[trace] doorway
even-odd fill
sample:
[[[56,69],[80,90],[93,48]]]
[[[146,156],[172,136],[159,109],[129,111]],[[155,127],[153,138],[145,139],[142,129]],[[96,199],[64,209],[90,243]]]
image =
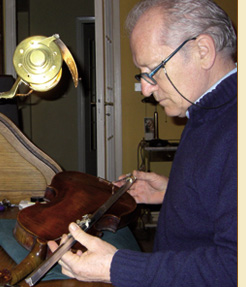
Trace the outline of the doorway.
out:
[[[97,117],[96,108],[97,110],[96,101],[96,71],[95,38],[95,17],[79,17],[77,20],[77,55],[81,63],[82,75],[82,83],[78,90],[78,129],[79,163],[79,170],[97,176]]]

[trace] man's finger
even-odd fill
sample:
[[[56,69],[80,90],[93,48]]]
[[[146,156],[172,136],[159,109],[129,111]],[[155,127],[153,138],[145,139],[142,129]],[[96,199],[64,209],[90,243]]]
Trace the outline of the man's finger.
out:
[[[58,244],[54,241],[49,241],[48,244],[49,247],[52,252],[53,252],[58,248]]]
[[[153,173],[151,172],[145,172],[137,170],[135,170],[134,169],[133,174],[137,179],[144,180],[153,180]]]
[[[57,262],[61,265],[62,269],[62,274],[63,272],[63,275],[65,270],[67,274],[66,274],[67,276],[69,272],[71,275],[68,276],[73,277],[75,276],[72,275],[72,272],[69,266],[61,259]]]
[[[69,230],[72,235],[76,241],[77,240],[79,242],[88,249],[92,245],[89,243],[92,243],[94,238],[94,236],[92,236],[83,231],[76,223],[71,223],[69,226]]]

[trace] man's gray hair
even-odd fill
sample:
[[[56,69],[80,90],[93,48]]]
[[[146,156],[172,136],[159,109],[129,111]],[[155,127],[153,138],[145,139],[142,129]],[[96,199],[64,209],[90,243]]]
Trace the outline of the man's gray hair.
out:
[[[183,41],[191,37],[197,36],[201,34],[209,34],[214,40],[217,52],[222,51],[233,58],[236,54],[237,46],[237,41],[236,34],[231,21],[227,14],[216,4],[211,0],[141,0],[130,12],[126,21],[126,28],[130,36],[136,24],[141,16],[150,9],[156,7],[162,11],[164,19],[163,26],[161,29],[162,33],[160,36],[160,40],[167,45],[171,46],[178,45]]]

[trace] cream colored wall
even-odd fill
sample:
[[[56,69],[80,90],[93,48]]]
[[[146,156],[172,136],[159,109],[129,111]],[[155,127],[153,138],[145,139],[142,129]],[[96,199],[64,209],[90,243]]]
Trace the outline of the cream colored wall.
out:
[[[134,85],[135,82],[134,75],[140,72],[133,64],[129,44],[129,40],[125,32],[124,25],[125,20],[129,11],[138,1],[136,0],[121,0],[120,3],[121,27],[121,37],[122,77],[122,118],[123,140],[123,172],[126,173],[131,171],[137,168],[137,147],[144,135],[144,127],[143,123],[144,117],[152,117],[154,112],[154,107],[149,104],[145,104],[141,103],[142,96],[140,92],[134,92]],[[162,139],[179,139],[184,127],[184,123],[177,124],[173,119],[166,117],[166,116],[162,108],[158,105],[159,123],[159,137]],[[230,17],[232,18],[235,25],[237,28],[237,1],[233,0],[217,0],[217,2],[222,8],[226,10]],[[151,170],[167,175],[169,174],[171,163],[166,163],[163,162],[159,163],[155,163],[151,164]]]

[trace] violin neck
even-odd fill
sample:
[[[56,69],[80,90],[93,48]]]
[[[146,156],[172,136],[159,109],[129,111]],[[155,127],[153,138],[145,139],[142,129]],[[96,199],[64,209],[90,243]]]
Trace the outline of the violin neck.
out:
[[[119,198],[129,189],[135,180],[132,176],[130,177],[129,175],[129,180],[127,180],[125,184],[109,197],[109,199],[103,204],[92,214],[91,219],[91,225],[97,222],[109,209],[114,203],[116,203]],[[82,227],[83,231],[84,230],[86,229]]]

